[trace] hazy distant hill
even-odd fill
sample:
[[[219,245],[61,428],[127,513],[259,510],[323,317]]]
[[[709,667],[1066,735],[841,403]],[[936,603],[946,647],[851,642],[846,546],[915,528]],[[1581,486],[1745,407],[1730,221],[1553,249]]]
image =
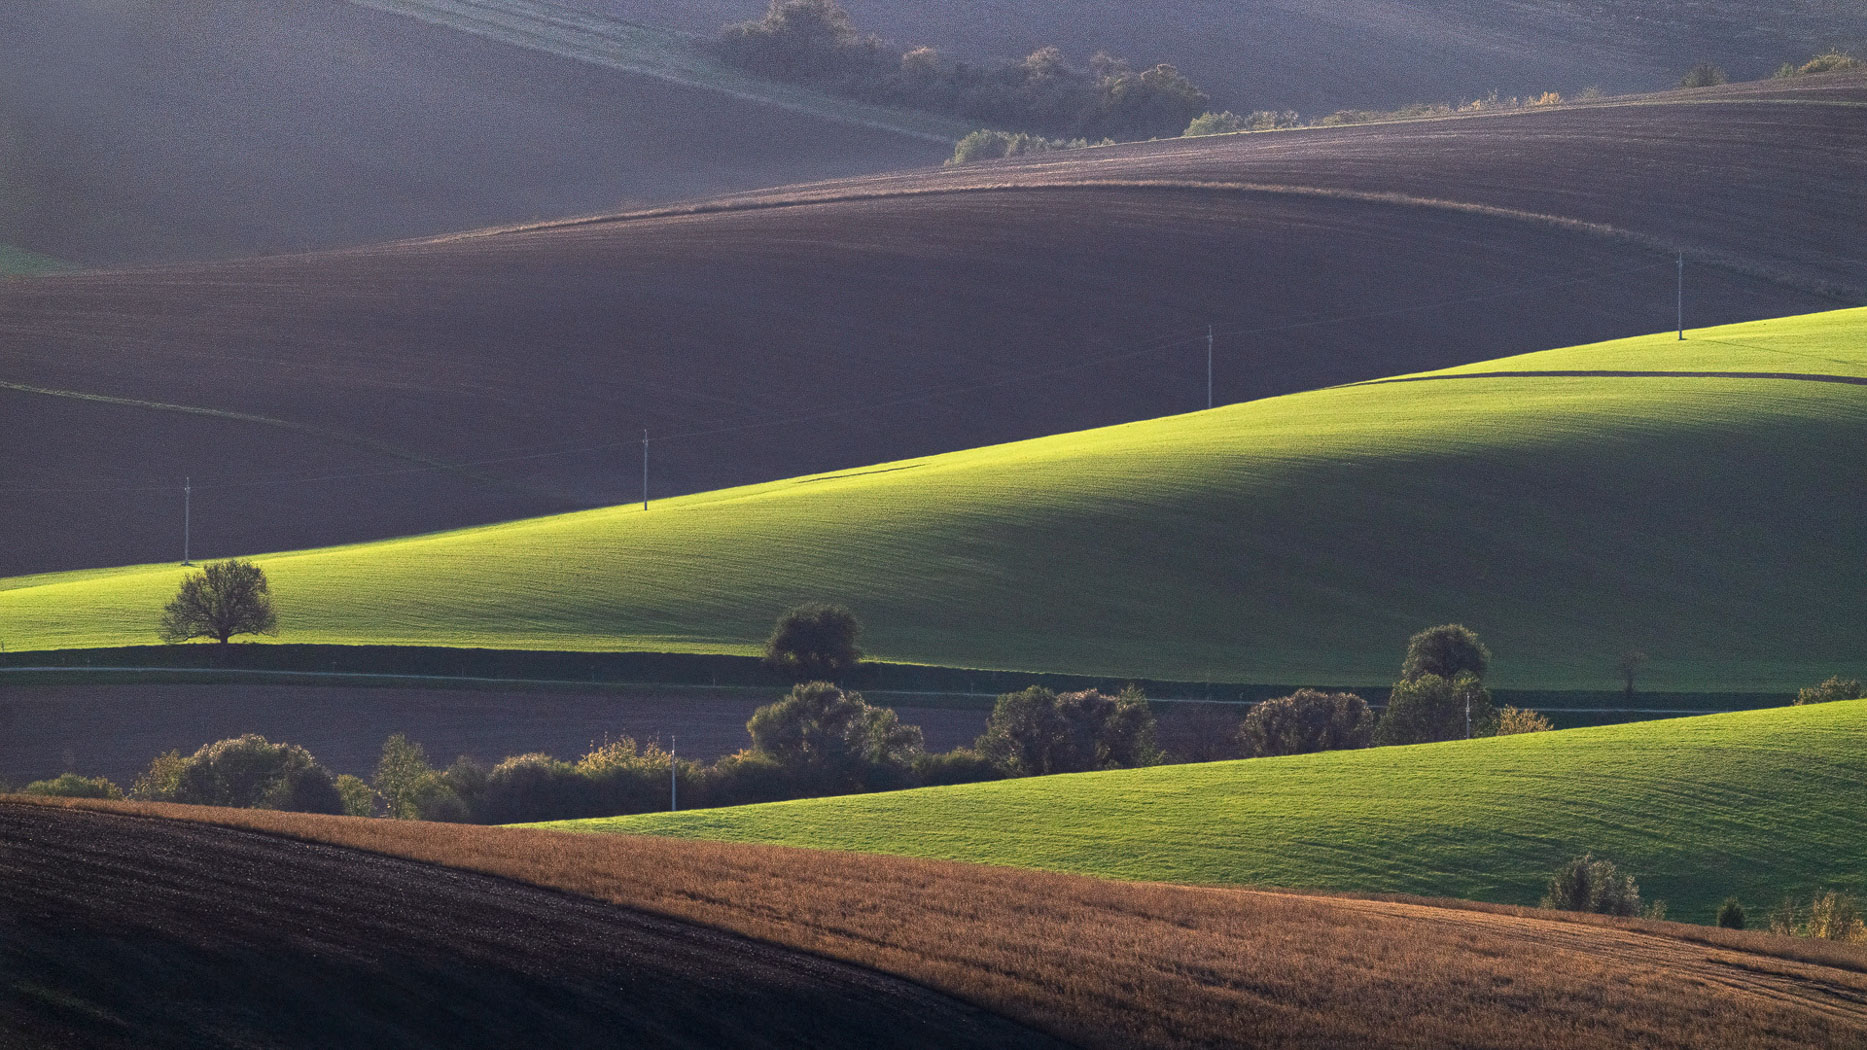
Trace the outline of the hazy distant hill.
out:
[[[581,62],[338,0],[129,0],[0,3],[0,243],[83,264],[225,257],[332,247],[934,162],[951,151],[938,135],[917,137],[758,103],[729,94]]]
[[[923,43],[971,56],[1016,56],[1050,43],[1081,57],[1103,48],[1137,61],[1177,63],[1222,106],[1318,110],[1479,96],[1494,88],[1507,95],[1554,90],[1571,93],[1593,84],[1613,92],[1666,87],[1699,60],[1720,63],[1737,79],[1760,76],[1819,48],[1867,41],[1867,5],[1853,0],[1149,0],[845,0],[860,27],[905,43]],[[570,0],[579,6],[703,32],[759,14],[765,0]]]

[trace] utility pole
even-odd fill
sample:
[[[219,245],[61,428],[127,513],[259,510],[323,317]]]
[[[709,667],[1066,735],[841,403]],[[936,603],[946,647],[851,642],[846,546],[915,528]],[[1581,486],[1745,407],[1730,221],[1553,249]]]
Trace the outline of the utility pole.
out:
[[[186,566],[191,564],[190,555],[191,511],[191,477],[186,477],[184,487],[184,556],[182,564]]]
[[[1680,252],[1677,259],[1678,274],[1677,293],[1678,341],[1685,341],[1683,322],[1683,252]]]
[[[1214,327],[1209,324],[1207,345],[1207,410],[1213,409],[1213,361]]]
[[[642,508],[645,512],[648,508],[649,464],[649,430],[644,427],[644,436],[642,441],[643,451],[642,492]]]
[[[678,790],[676,752],[676,736],[671,733],[670,738],[670,796],[671,800],[670,811],[678,811]]]
[[[1465,705],[1466,737],[1469,741],[1472,737],[1471,702],[1470,692],[1468,690],[1466,694]]]

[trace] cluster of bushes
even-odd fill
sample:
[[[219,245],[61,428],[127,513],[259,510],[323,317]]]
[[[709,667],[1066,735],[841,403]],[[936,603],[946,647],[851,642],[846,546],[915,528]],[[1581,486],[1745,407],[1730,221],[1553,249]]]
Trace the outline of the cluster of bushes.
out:
[[[1299,114],[1295,110],[1275,111],[1264,110],[1250,113],[1242,116],[1230,111],[1204,113],[1190,122],[1182,133],[1182,137],[1196,137],[1248,131],[1264,131],[1298,127],[1301,123]]]
[[[731,65],[775,79],[810,85],[846,97],[949,115],[993,127],[1012,128],[1065,139],[1139,139],[1174,136],[1207,107],[1209,97],[1170,64],[1138,69],[1103,52],[1081,66],[1072,65],[1055,46],[1040,48],[1022,61],[985,65],[953,60],[928,47],[899,48],[873,35],[860,33],[837,0],[772,0],[763,18],[726,27],[714,42],[717,53]]]
[[[1082,138],[1070,140],[1046,138],[1021,132],[1015,133],[983,129],[968,134],[957,142],[953,156],[946,162],[949,166],[990,159],[1084,148],[1093,145],[1111,145],[1112,140],[1105,139],[1096,144]]]
[[[1586,854],[1562,865],[1552,876],[1541,904],[1543,908],[1628,917],[1666,919],[1665,901],[1644,902],[1634,876],[1620,871],[1613,862]],[[1806,905],[1787,897],[1769,916],[1768,927],[1773,933],[1867,945],[1867,917],[1853,896],[1833,891],[1816,892]],[[1737,897],[1731,896],[1722,901],[1715,914],[1714,923],[1723,929],[1747,929],[1750,916]]]
[[[1867,68],[1867,63],[1839,50],[1832,50],[1823,54],[1818,55],[1799,65],[1794,63],[1785,63],[1772,75],[1777,79],[1786,79],[1823,73],[1853,70]]]

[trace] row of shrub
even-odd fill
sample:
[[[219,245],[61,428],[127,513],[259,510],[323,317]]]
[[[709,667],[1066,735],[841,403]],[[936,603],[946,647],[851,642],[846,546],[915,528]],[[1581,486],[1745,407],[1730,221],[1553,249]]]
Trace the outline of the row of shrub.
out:
[[[1664,901],[1643,902],[1635,877],[1619,870],[1612,861],[1585,854],[1562,865],[1551,878],[1540,906],[1550,909],[1652,919],[1666,919],[1667,908]],[[1806,905],[1789,896],[1768,914],[1767,927],[1773,933],[1867,945],[1867,916],[1854,896],[1834,891],[1815,892]],[[1717,926],[1730,929],[1747,929],[1750,915],[1734,895],[1722,901],[1713,918]]]
[[[838,0],[772,0],[763,18],[726,27],[714,41],[715,52],[728,64],[770,78],[813,86],[845,97],[948,115],[983,124],[1069,139],[1140,139],[1174,136],[1207,107],[1209,97],[1170,64],[1138,69],[1103,52],[1078,67],[1054,47],[1041,47],[1020,62],[982,64],[953,60],[929,47],[900,48],[872,35],[860,33]]]

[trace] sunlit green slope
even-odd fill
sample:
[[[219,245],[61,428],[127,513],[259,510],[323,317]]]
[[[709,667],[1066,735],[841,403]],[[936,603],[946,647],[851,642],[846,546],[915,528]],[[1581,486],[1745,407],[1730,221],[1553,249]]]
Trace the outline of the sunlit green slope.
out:
[[[1043,868],[1130,879],[1415,893],[1534,905],[1556,865],[1585,851],[1608,857],[1635,874],[1647,898],[1666,899],[1676,920],[1710,922],[1717,902],[1735,893],[1753,910],[1822,888],[1867,889],[1867,811],[1859,804],[1867,773],[1867,700],[1442,744],[1063,776],[551,825],[574,830],[644,833],[901,854]]]
[[[1455,619],[1479,629],[1498,654],[1496,681],[1520,687],[1606,687],[1616,655],[1636,646],[1653,656],[1643,686],[1655,689],[1789,688],[1858,665],[1864,653],[1859,602],[1866,591],[1867,385],[1805,379],[1638,376],[1467,376],[1336,388],[1146,422],[734,490],[402,540],[266,557],[286,641],[751,652],[781,608],[812,598],[849,603],[867,625],[870,654],[889,660],[1200,680],[1372,683],[1389,680],[1409,632]],[[1714,371],[1867,377],[1867,309],[1696,331],[1683,345],[1670,334],[1518,357],[1445,373],[1556,370]],[[162,565],[0,581],[0,633],[10,650],[152,643],[157,612],[182,570]]]

